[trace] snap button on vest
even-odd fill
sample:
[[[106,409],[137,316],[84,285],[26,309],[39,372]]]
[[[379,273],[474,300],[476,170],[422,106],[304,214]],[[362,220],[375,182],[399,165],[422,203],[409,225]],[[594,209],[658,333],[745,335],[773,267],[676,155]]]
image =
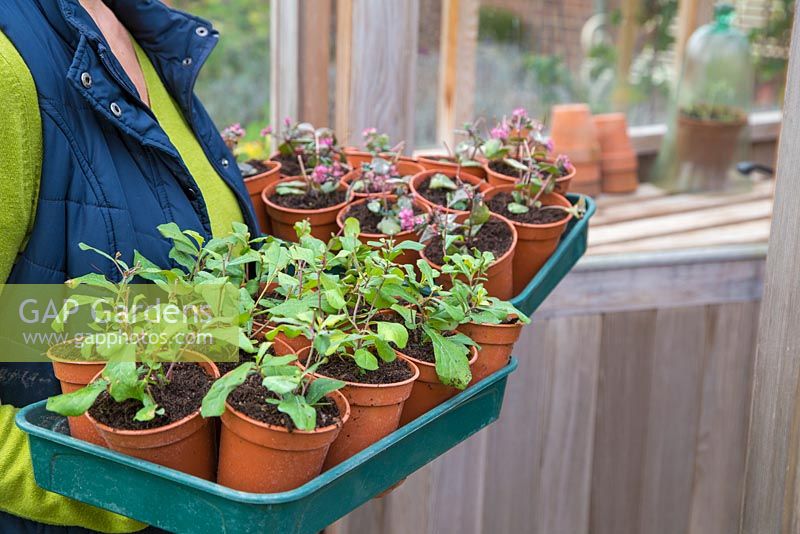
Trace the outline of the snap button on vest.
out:
[[[80,80],[81,78],[82,85],[86,88],[90,88],[92,84],[92,79],[91,75],[87,72],[82,72]]]
[[[196,28],[195,32],[198,36],[203,37],[207,36],[209,32],[207,28],[201,26]]]
[[[223,158],[220,162],[222,166],[226,168],[229,166],[229,162],[227,158]]]
[[[192,58],[190,57],[188,57],[184,59],[183,58],[182,63],[183,65],[188,67],[189,66],[192,64]]]
[[[120,107],[116,102],[112,102],[110,105],[110,109],[113,115],[117,117],[119,117],[122,115],[122,111]]]

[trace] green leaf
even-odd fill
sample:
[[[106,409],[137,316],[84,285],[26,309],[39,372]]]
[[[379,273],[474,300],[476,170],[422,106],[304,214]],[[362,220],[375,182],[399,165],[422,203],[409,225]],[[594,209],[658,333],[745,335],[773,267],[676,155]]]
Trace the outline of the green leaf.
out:
[[[317,378],[310,384],[306,393],[306,401],[311,405],[315,405],[326,396],[331,393],[340,389],[346,385],[345,382],[324,377],[322,378]]]
[[[225,409],[225,404],[227,399],[231,392],[244,383],[254,366],[254,362],[246,362],[214,382],[202,401],[201,414],[204,418],[221,416]]]
[[[379,356],[383,361],[388,362],[394,361],[397,358],[396,353],[387,342],[379,338],[375,338],[373,341]]]
[[[313,431],[316,427],[316,411],[313,407],[309,405],[303,397],[296,395],[286,395],[277,406],[279,411],[288,415],[299,430],[306,431]]]
[[[444,337],[437,332],[430,328],[423,326],[426,333],[433,343],[436,362],[436,369],[437,375],[443,384],[452,386],[461,389],[466,388],[472,378],[467,355],[470,351],[466,346],[456,343],[449,339]]]
[[[398,221],[393,217],[384,217],[377,225],[378,230],[382,233],[391,236],[395,235],[401,232],[402,229]]]
[[[136,361],[113,361],[108,363],[103,373],[103,377],[109,381],[109,392],[113,399],[118,403],[130,399],[142,400],[143,393],[145,385],[143,381],[140,381]]]
[[[386,341],[394,343],[396,347],[401,349],[405,347],[408,341],[408,332],[404,326],[400,324],[381,321],[377,322],[377,333],[380,338]]]
[[[382,206],[380,200],[372,200],[367,203],[367,207],[370,212],[377,214],[381,212]]]
[[[353,217],[349,217],[345,220],[344,233],[345,236],[355,238],[360,234],[360,224],[359,220]]]
[[[274,376],[270,376],[263,378],[262,385],[269,390],[281,396],[288,394],[297,389],[300,383],[299,376],[285,376],[278,375]]]
[[[139,421],[149,421],[155,418],[156,415],[161,415],[165,412],[163,408],[159,408],[154,399],[149,394],[145,393],[142,399],[143,407],[134,415],[134,420]]]
[[[435,173],[431,178],[429,182],[428,189],[443,189],[455,191],[459,188],[454,181],[449,177],[441,173]]]
[[[64,416],[73,417],[82,415],[88,411],[94,403],[99,395],[106,389],[108,382],[101,379],[71,393],[55,396],[48,399],[46,405],[47,410]]]
[[[525,165],[517,160],[512,158],[504,158],[503,162],[512,167],[520,171],[525,172],[529,171],[529,168]]]
[[[357,365],[363,369],[368,370],[378,370],[378,361],[376,357],[370,352],[366,349],[357,349],[354,354],[354,359]]]
[[[507,205],[507,209],[510,213],[517,214],[522,214],[530,212],[528,206],[516,202],[512,202]]]

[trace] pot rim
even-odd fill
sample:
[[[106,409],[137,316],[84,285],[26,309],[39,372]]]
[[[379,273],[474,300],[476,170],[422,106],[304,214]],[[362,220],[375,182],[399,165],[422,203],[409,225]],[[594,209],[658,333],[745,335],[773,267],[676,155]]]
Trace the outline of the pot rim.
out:
[[[261,422],[250,417],[235,409],[226,401],[225,405],[226,411],[250,424],[259,428],[288,434],[311,435],[327,433],[342,428],[349,419],[351,412],[350,405],[346,398],[341,392],[337,390],[328,395],[334,394],[339,396],[344,402],[346,408],[345,414],[339,416],[339,422],[310,431],[305,431],[297,429],[290,431],[284,427]]]
[[[336,222],[340,229],[344,229],[344,215],[352,206],[364,203],[373,199],[385,197],[392,199],[396,199],[398,195],[390,194],[378,194],[372,197],[364,197],[351,202],[346,205],[337,213]],[[387,234],[378,234],[362,232],[358,234],[361,237],[372,239],[389,238],[397,239],[401,237],[407,237],[415,234],[415,230],[407,230],[391,236]],[[423,210],[427,215],[432,211],[429,206],[423,203],[417,197],[412,197],[412,202],[414,206]]]
[[[435,368],[435,363],[430,363],[419,360],[405,354],[401,353],[407,359],[419,366],[431,367]],[[478,349],[474,346],[470,346],[470,352],[473,354],[469,360],[469,365],[471,366],[477,361],[479,354]]]
[[[486,160],[483,165],[487,173],[491,173],[497,175],[506,179],[512,179],[518,181],[519,178],[512,176],[507,175],[501,172],[495,171],[488,166],[492,161]],[[577,172],[577,168],[572,164],[572,170],[567,175],[556,178],[556,184],[567,182],[574,178]],[[553,164],[556,161],[552,158],[547,158],[538,161],[541,161]],[[493,186],[494,189],[501,186]]]
[[[201,408],[198,408],[196,411],[179,420],[166,425],[150,429],[142,430],[116,429],[98,421],[90,415],[88,410],[84,415],[97,427],[103,431],[112,434],[122,436],[134,436],[151,435],[170,431],[187,423],[197,417],[201,417]],[[201,356],[204,362],[210,364],[213,372],[211,376],[216,379],[220,378],[219,370],[213,362],[205,356],[194,351],[187,351]],[[96,381],[102,373],[101,370],[90,382],[90,384]],[[198,362],[184,362],[187,363],[200,363]]]
[[[73,339],[72,340],[68,340],[49,347],[46,353],[46,357],[52,362],[56,362],[65,364],[76,365],[104,365],[108,363],[108,360],[88,361],[84,360],[76,361],[70,360],[63,358],[58,357],[52,354],[53,347],[60,345],[64,345],[74,343],[78,340]]]
[[[517,222],[510,219],[506,219],[513,225],[517,225],[528,228],[549,229],[568,224],[574,216],[569,212],[566,217],[558,221],[552,223],[538,224]],[[543,196],[543,199],[552,198],[554,197],[558,200],[564,202],[559,202],[563,207],[572,206],[568,199],[559,193],[553,192]],[[493,193],[498,193],[511,191],[516,186],[513,184],[495,186]],[[545,204],[548,205],[553,205],[556,203]],[[496,214],[497,215],[503,217],[502,215]]]
[[[525,326],[519,319],[516,323],[508,324],[499,324],[501,323],[496,324],[492,323],[477,323],[473,321],[464,324],[468,325],[472,325],[485,327],[498,328],[508,329],[521,328]]]
[[[267,171],[248,177],[243,177],[244,183],[252,182],[272,175],[280,172],[282,165],[280,162],[268,159],[264,160],[258,160],[262,163],[270,167]]]
[[[495,259],[493,263],[488,266],[487,271],[500,264],[508,260],[510,255],[514,254],[519,239],[518,234],[513,222],[501,215],[491,212],[491,216],[499,219],[508,225],[512,233],[512,242],[507,251],[500,257]],[[437,269],[441,269],[442,266],[431,261],[425,254],[425,249],[422,249],[419,253],[421,257]],[[458,212],[459,217],[469,215],[465,212]],[[491,190],[495,190],[494,186]]]
[[[400,382],[396,382],[385,384],[368,384],[356,382],[352,382],[339,379],[330,376],[317,373],[312,374],[316,376],[342,381],[346,386],[370,389],[376,389],[378,390],[398,387],[407,385],[416,381],[420,375],[420,369],[414,362],[412,358],[395,349],[396,355],[410,365],[415,374],[411,378]],[[304,347],[298,354],[298,361],[305,371],[305,365],[299,357],[299,353],[310,351],[310,347]]]
[[[294,177],[286,177],[283,181],[270,184],[261,194],[262,201],[270,208],[287,213],[298,215],[306,215],[316,213],[325,213],[336,212],[348,204],[347,198],[341,203],[325,208],[303,210],[301,209],[289,208],[281,206],[272,202],[269,197],[277,188],[279,184],[299,177]],[[347,176],[356,171],[349,171],[342,179],[337,190],[346,190],[346,186],[343,181]]]
[[[418,198],[423,202],[427,202],[449,213],[466,214],[467,212],[463,210],[458,210],[437,204],[425,197],[417,188],[417,184],[436,174],[443,174],[451,178],[455,178],[456,169],[446,170],[431,169],[420,172],[413,176],[409,182],[409,188],[413,196]],[[489,182],[469,173],[465,173],[462,169],[459,179],[472,185],[478,187],[478,191],[484,195],[494,188]]]
[[[748,124],[747,118],[734,121],[726,121],[708,120],[698,119],[685,115],[682,113],[678,113],[678,121],[694,125],[699,125],[716,128],[723,128],[742,127]]]

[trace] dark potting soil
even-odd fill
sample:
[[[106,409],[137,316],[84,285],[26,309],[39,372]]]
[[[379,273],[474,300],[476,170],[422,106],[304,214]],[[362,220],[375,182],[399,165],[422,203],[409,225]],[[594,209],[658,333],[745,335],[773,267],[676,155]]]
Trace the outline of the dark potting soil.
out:
[[[427,200],[439,206],[447,207],[447,196],[450,190],[444,189],[429,189],[430,182],[432,177],[429,177],[422,181],[417,189],[418,193]]]
[[[492,212],[496,213],[516,222],[528,224],[548,224],[560,221],[568,217],[567,213],[561,210],[553,209],[532,209],[525,213],[512,213],[506,209],[508,205],[513,202],[513,197],[511,193],[505,192],[497,194],[487,202],[487,205]]]
[[[223,376],[229,372],[235,369],[240,365],[248,361],[253,361],[253,354],[250,354],[243,351],[239,351],[239,356],[237,361],[223,362],[214,362],[219,370],[221,376]]]
[[[435,364],[435,357],[433,345],[430,341],[424,340],[424,333],[420,330],[411,330],[409,333],[409,338],[406,347],[401,351],[406,355],[412,358],[428,363]]]
[[[289,416],[279,411],[277,405],[266,402],[266,398],[277,399],[276,395],[263,387],[261,375],[253,372],[244,383],[232,392],[228,398],[228,403],[235,409],[251,418],[261,422],[277,426],[282,426],[292,432],[296,427]],[[332,397],[329,396],[316,407],[317,415],[317,429],[335,424],[340,420],[340,412]]]
[[[200,365],[193,363],[179,363],[173,368],[170,381],[165,387],[151,387],[151,394],[159,407],[165,410],[164,415],[158,415],[150,421],[135,421],[134,417],[137,411],[143,407],[142,403],[133,399],[118,403],[104,390],[89,410],[90,415],[99,422],[116,429],[129,430],[146,430],[161,427],[185,418],[200,408],[202,400],[210,388],[214,379],[206,373]]]
[[[483,252],[492,252],[497,260],[510,249],[513,239],[511,230],[506,223],[496,218],[492,218],[481,227],[477,235],[473,237],[470,246],[477,248]],[[431,239],[424,250],[425,255],[429,260],[438,265],[442,265],[444,261],[441,238],[437,236]]]
[[[252,159],[245,162],[249,165],[254,168],[257,174],[261,174],[266,172],[270,170],[270,167],[266,165],[263,161],[256,159]]]
[[[503,161],[490,161],[489,164],[489,168],[495,172],[511,177],[516,178],[520,178],[521,172]]]
[[[341,190],[330,193],[307,192],[305,195],[292,195],[294,194],[281,195],[274,193],[270,197],[270,201],[280,206],[292,209],[307,210],[314,210],[328,208],[343,203],[346,199],[346,192]]]
[[[324,376],[340,380],[365,384],[390,384],[402,382],[413,377],[414,373],[406,362],[398,358],[391,362],[385,362],[379,358],[378,363],[378,369],[373,371],[366,371],[360,368],[353,359],[348,357],[332,356],[329,361],[318,367],[317,373]]]
[[[377,226],[382,220],[382,215],[371,212],[366,203],[351,205],[346,214],[345,218],[349,217],[353,217],[359,220],[362,233],[378,234],[382,233]],[[413,208],[415,215],[419,215],[424,212],[415,206]]]
[[[281,167],[280,173],[285,176],[298,176],[302,175],[302,170],[296,156],[290,156],[278,155],[271,159],[280,163]],[[304,164],[309,171],[309,168],[304,159]]]

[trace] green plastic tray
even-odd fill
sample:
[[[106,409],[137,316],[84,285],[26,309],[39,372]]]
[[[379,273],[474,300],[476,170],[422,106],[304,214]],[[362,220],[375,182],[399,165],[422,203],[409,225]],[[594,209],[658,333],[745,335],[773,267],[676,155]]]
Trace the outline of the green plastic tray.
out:
[[[558,248],[520,294],[516,295],[511,301],[516,307],[530,316],[541,304],[584,254],[587,246],[589,220],[594,214],[596,210],[596,203],[589,197],[584,197],[586,202],[586,215],[580,220],[572,220],[560,242]],[[575,205],[581,195],[567,194],[568,199]]]
[[[30,435],[30,447],[36,481],[43,488],[141,521],[175,533],[273,532],[290,533],[316,533],[406,477],[496,420],[500,414],[508,375],[517,368],[517,360],[513,358],[508,366],[473,386],[336,467],[297,489],[279,494],[255,494],[237,491],[69,437],[66,419],[46,411],[44,401],[23,408],[16,417],[17,426]],[[586,218],[571,223],[554,254],[513,303],[527,314],[531,315],[586,251],[588,220],[596,209],[588,197]],[[573,204],[578,200],[578,195],[568,195]]]
[[[105,449],[70,437],[65,419],[46,411],[44,401],[23,408],[17,415],[16,424],[30,435],[30,447],[36,481],[42,488],[127,516],[172,532],[183,533],[270,532],[311,534],[319,531],[401,480],[496,420],[500,413],[508,375],[516,369],[517,361],[513,358],[508,366],[406,425],[360,453],[295,490],[276,494],[255,494],[237,491],[182,473]]]

